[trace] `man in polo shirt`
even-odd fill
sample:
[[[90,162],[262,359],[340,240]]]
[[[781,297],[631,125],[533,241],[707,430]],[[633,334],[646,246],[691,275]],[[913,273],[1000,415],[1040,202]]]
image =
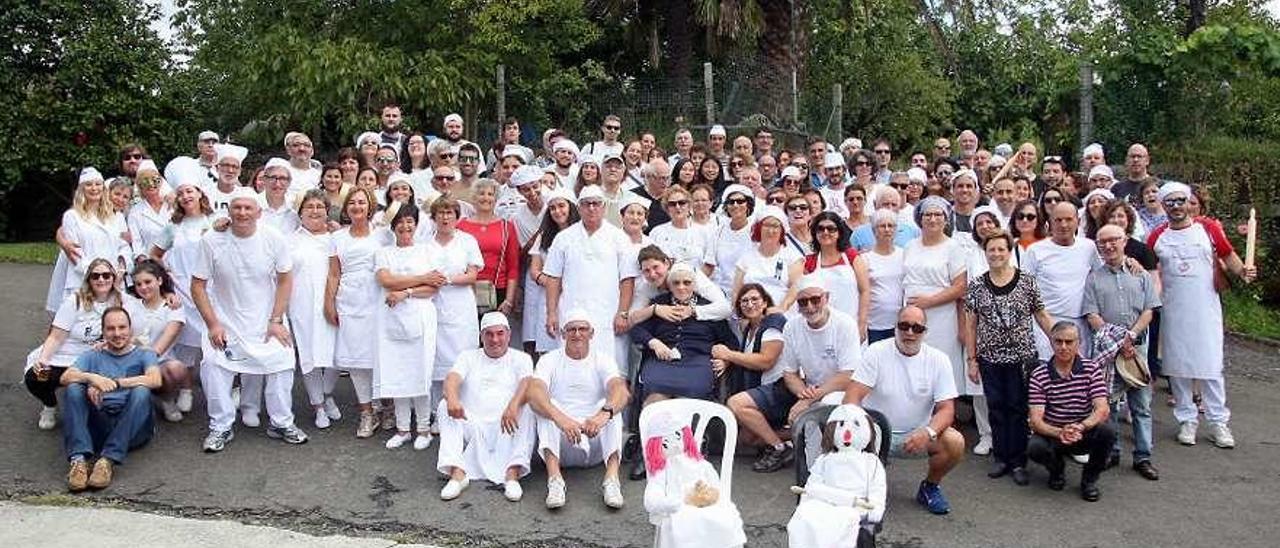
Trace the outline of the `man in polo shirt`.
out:
[[[1068,321],[1058,321],[1051,330],[1053,358],[1036,368],[1030,376],[1028,389],[1029,419],[1033,434],[1028,446],[1028,458],[1045,466],[1050,474],[1048,485],[1052,490],[1062,490],[1065,485],[1065,455],[1089,454],[1089,458],[1083,469],[1081,480],[1081,497],[1088,502],[1097,501],[1101,496],[1096,482],[1106,467],[1106,459],[1115,441],[1115,432],[1109,423],[1108,391],[1104,373],[1095,363],[1079,356],[1080,334],[1075,324]]]
[[[915,458],[928,457],[928,471],[917,492],[916,499],[932,513],[940,515],[950,513],[950,504],[939,486],[942,479],[964,457],[964,436],[951,427],[954,417],[954,401],[958,395],[952,373],[952,365],[945,354],[923,342],[927,328],[925,312],[918,307],[908,306],[899,311],[895,338],[880,341],[869,346],[847,389],[843,402],[878,410],[885,414],[893,430],[890,454],[898,458]]]
[[[1137,269],[1135,274],[1127,269],[1124,248],[1127,237],[1124,231],[1115,225],[1107,225],[1100,228],[1097,234],[1097,246],[1104,263],[1095,267],[1087,279],[1082,310],[1092,329],[1099,332],[1106,324],[1118,325],[1128,332],[1118,354],[1126,359],[1144,359],[1147,354],[1147,329],[1156,307],[1162,306],[1156,292],[1154,280],[1145,269]],[[1151,462],[1152,445],[1151,386],[1131,387],[1118,375],[1112,375],[1111,392],[1117,395],[1117,400],[1111,404],[1111,413],[1118,413],[1118,396],[1124,393],[1131,414],[1134,444],[1133,469],[1148,480],[1158,480],[1158,472]],[[1108,463],[1108,469],[1120,463],[1120,440],[1118,435]],[[1118,428],[1113,417],[1111,427]]]

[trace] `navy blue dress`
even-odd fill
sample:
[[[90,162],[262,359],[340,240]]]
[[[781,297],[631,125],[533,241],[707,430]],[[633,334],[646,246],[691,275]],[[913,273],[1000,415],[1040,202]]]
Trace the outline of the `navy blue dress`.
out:
[[[640,380],[644,394],[658,393],[670,396],[714,400],[717,393],[715,377],[710,363],[712,346],[718,343],[737,348],[738,342],[725,320],[712,321],[689,319],[678,322],[670,322],[655,316],[633,327],[631,331],[632,340],[640,347],[642,354]],[[648,346],[648,341],[655,337],[670,348],[679,350],[681,359],[672,361],[660,361]],[[671,293],[664,293],[651,300],[656,305],[670,305],[674,302]],[[699,305],[708,303],[705,299],[696,296]]]

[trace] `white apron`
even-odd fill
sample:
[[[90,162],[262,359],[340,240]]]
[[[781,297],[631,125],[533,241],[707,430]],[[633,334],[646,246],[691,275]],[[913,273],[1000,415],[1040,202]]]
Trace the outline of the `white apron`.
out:
[[[333,361],[337,329],[324,318],[324,296],[329,264],[330,235],[326,233],[318,235],[312,234],[304,228],[298,228],[290,237],[290,246],[294,264],[288,313],[290,325],[298,355],[299,367],[303,374],[310,373],[315,367],[326,368],[333,367]]]
[[[1180,231],[1168,228],[1159,236],[1154,250],[1159,259],[1161,278],[1163,285],[1160,339],[1162,355],[1162,370],[1170,377],[1201,379],[1221,379],[1223,368],[1223,321],[1220,299],[1213,285],[1215,258],[1210,237],[1198,223]]]
[[[841,253],[839,264],[825,267],[821,265],[821,257],[818,258],[817,272],[830,295],[830,306],[847,314],[856,321],[859,317],[858,309],[860,296],[858,290],[855,272],[846,255]]]
[[[545,352],[555,348],[557,344],[546,332],[545,326],[546,312],[546,294],[545,289],[534,281],[527,268],[523,284],[524,298],[522,313],[522,342],[535,342],[535,349],[539,352]]]
[[[955,240],[925,247],[918,238],[910,243],[904,254],[904,298],[932,294],[949,288],[954,275],[946,255],[940,260],[941,249],[931,249],[946,246],[960,246]],[[946,354],[951,366],[956,387],[963,387],[962,394],[971,395],[983,395],[982,384],[972,382],[966,373],[967,368],[963,353],[963,346],[959,338],[958,312],[954,301],[925,309],[928,329],[925,335],[925,342]],[[946,253],[963,253],[963,250],[947,250]]]
[[[374,398],[410,398],[430,395],[433,366],[435,361],[437,332],[437,311],[432,299],[408,298],[391,308],[385,304],[386,289],[379,286],[379,300],[374,317],[375,333],[373,378],[372,385]],[[407,247],[387,247],[378,252],[378,267],[398,275],[421,275],[437,268],[430,247],[422,245]]]
[[[374,254],[387,242],[385,230],[372,228],[370,234],[361,238],[352,238],[348,228],[333,234],[332,256],[337,256],[340,264],[340,275],[335,300],[336,311],[339,318],[334,359],[336,365],[344,369],[369,369],[373,368],[374,312],[381,302],[382,292],[376,281],[374,270]]]
[[[203,216],[196,218],[185,218],[182,222],[167,229],[172,231],[172,241],[164,256],[164,260],[182,302],[187,321],[175,343],[194,348],[200,347],[207,334],[207,328],[192,299],[190,289],[193,269],[199,258],[201,238],[211,226],[209,218]],[[207,290],[212,290],[213,282],[207,284]]]
[[[259,226],[253,237],[246,239],[237,238],[229,232],[211,235],[204,240],[205,251],[211,254],[212,267],[208,279],[220,281],[210,292],[214,312],[225,330],[225,348],[215,350],[206,336],[201,345],[205,365],[211,364],[236,373],[263,375],[292,370],[296,364],[293,349],[267,334],[268,324],[279,264],[291,264],[282,236],[270,228]]]
[[[435,361],[431,380],[443,381],[461,353],[479,345],[480,332],[474,291],[471,285],[447,285],[440,288],[434,299],[436,308],[439,312],[435,343]],[[477,243],[471,235],[456,229],[448,245],[442,246],[434,239],[427,245],[431,255],[436,259],[435,268],[450,278],[465,273],[469,266],[483,267],[483,260]]]

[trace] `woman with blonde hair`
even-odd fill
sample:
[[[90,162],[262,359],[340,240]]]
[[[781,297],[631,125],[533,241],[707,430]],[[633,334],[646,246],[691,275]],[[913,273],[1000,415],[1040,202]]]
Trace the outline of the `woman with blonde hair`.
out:
[[[87,267],[95,259],[101,258],[107,260],[116,270],[123,270],[131,264],[131,247],[128,241],[128,228],[123,215],[117,213],[108,197],[104,179],[97,169],[89,167],[81,171],[71,208],[64,212],[58,234],[58,239],[61,251],[51,279],[46,301],[46,309],[51,315],[55,314],[66,297],[80,288],[88,271]]]

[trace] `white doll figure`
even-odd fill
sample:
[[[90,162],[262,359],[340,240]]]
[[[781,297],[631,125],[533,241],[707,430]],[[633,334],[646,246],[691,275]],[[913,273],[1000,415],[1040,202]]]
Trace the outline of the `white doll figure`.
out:
[[[789,545],[794,548],[856,547],[863,521],[878,523],[883,516],[887,492],[885,470],[876,453],[878,445],[871,417],[859,406],[844,404],[832,411],[823,429],[822,442],[823,452],[814,462],[804,488],[792,487],[792,491],[803,496],[788,524]]]
[[[655,547],[663,548],[686,547],[709,548],[721,547],[727,548],[744,546],[746,540],[742,521],[736,506],[726,497],[722,499],[719,476],[711,464],[703,460],[689,424],[669,414],[660,414],[650,421],[644,448],[645,465],[648,473],[644,501],[650,520],[656,527]]]

